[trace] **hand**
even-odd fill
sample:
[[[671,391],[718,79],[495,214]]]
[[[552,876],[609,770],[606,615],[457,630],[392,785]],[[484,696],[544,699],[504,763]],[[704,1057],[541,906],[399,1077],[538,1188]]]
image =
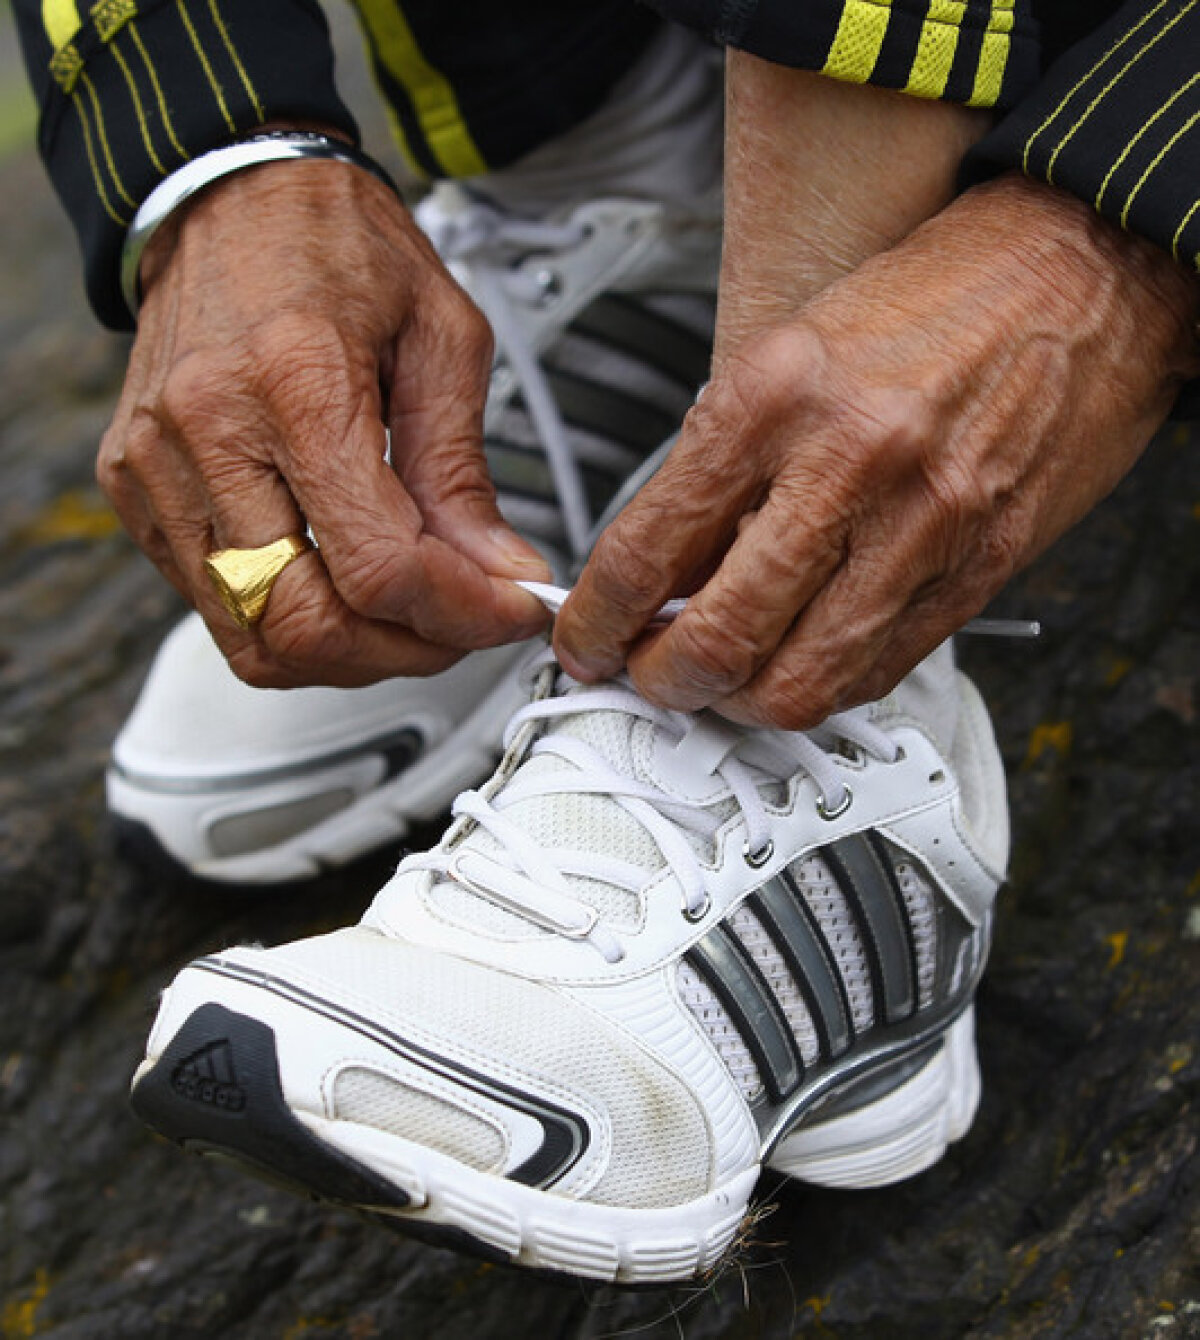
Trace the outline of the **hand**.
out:
[[[99,454],[98,477],[131,534],[184,596],[199,609],[237,674],[255,685],[360,684],[391,675],[435,673],[469,649],[528,636],[545,622],[544,610],[507,578],[546,576],[545,563],[501,521],[484,463],[481,428],[492,343],[487,322],[448,274],[407,213],[385,186],[354,166],[333,161],[260,165],[215,183],[155,240],[141,267],[145,297],[124,390]],[[201,563],[213,549],[263,545],[310,524],[321,550],[297,559],[279,576],[261,623],[248,632],[238,629],[215,597]],[[391,431],[391,466],[385,461],[386,427]]]
[[[881,696],[924,656],[986,604],[1008,579],[1102,498],[1130,468],[1168,411],[1181,380],[1200,371],[1195,352],[1196,281],[1150,245],[1121,234],[1062,193],[1012,178],[969,192],[891,250],[865,263],[783,322],[727,352],[666,464],[602,537],[556,627],[556,644],[566,669],[586,680],[610,675],[626,660],[637,687],[653,702],[687,711],[710,705],[740,721],[809,729],[834,710]],[[650,614],[667,598],[699,586],[687,609],[667,630],[645,633]]]

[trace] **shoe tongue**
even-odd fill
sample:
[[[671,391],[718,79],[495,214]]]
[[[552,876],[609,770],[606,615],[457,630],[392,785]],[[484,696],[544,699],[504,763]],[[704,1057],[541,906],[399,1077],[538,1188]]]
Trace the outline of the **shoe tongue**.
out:
[[[543,848],[551,852],[556,848],[597,853],[642,867],[649,877],[663,865],[665,859],[647,829],[608,795],[562,791],[505,805],[501,793],[498,806],[507,820],[515,824]],[[624,776],[638,777],[637,757],[656,728],[650,723],[620,711],[587,711],[554,721],[552,733],[581,740]],[[506,936],[542,934],[527,919],[503,909],[458,884],[440,880],[429,896],[445,914],[482,932]],[[636,926],[641,912],[638,895],[603,881],[568,874],[564,877],[575,893],[616,928]],[[577,773],[576,765],[548,752],[526,760],[518,771],[521,777],[544,777]],[[461,849],[495,855],[501,853],[502,845],[486,831],[477,827],[464,841]]]

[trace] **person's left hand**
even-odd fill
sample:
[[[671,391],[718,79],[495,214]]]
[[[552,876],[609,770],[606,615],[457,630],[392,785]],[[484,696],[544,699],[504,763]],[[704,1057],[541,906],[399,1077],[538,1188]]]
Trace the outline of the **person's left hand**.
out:
[[[686,711],[712,706],[739,721],[809,729],[833,711],[882,696],[914,665],[986,604],[1007,580],[1108,493],[1135,461],[1167,413],[1182,380],[1199,372],[1194,327],[1196,281],[1150,244],[1119,233],[1070,196],[1013,177],[970,191],[893,249],[863,264],[784,322],[732,349],[721,362],[665,465],[604,534],[557,622],[555,641],[565,669],[586,680],[608,677],[626,663],[638,689],[652,702]],[[668,628],[646,631],[651,615],[667,598],[694,591],[687,607]]]

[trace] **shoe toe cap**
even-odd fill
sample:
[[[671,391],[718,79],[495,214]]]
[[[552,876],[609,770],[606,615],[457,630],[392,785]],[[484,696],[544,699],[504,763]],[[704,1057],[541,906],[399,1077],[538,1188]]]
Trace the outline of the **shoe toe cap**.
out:
[[[475,1168],[613,1203],[678,1203],[705,1193],[712,1178],[712,1160],[705,1114],[683,1081],[613,1025],[559,991],[448,956],[436,955],[361,927],[269,950],[240,949],[190,965],[167,992],[149,1044],[149,1066],[162,1062],[175,1040],[199,1011],[215,1005],[271,1031],[274,1056],[256,1052],[230,1064],[276,1066],[283,1102],[306,1123],[343,1122],[385,1133]],[[212,1036],[193,1049],[208,1055],[221,1039]],[[167,1062],[177,1068],[189,1058],[172,1055]]]

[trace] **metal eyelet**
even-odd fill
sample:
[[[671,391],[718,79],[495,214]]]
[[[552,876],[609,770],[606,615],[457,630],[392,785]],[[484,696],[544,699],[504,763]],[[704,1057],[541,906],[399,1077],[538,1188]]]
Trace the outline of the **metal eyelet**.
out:
[[[563,282],[562,277],[557,271],[547,268],[543,268],[536,273],[535,278],[540,290],[535,304],[542,308],[547,307],[556,302],[563,292]]]
[[[853,794],[849,786],[843,785],[843,797],[833,808],[827,807],[823,795],[818,797],[815,808],[820,818],[826,821],[833,821],[846,813],[853,801]]]
[[[756,852],[751,850],[748,843],[743,845],[742,856],[748,866],[757,869],[766,864],[774,854],[774,842],[769,838]]]
[[[711,897],[706,894],[702,903],[694,909],[683,906],[682,913],[686,921],[694,924],[703,920],[711,909],[712,903]]]

